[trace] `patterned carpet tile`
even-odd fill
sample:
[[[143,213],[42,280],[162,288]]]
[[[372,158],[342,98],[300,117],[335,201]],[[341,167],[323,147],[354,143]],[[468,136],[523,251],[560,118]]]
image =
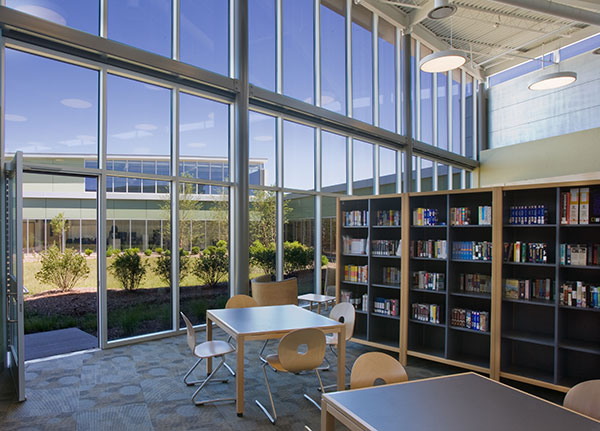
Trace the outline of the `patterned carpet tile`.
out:
[[[126,405],[111,406],[92,410],[79,411],[76,418],[76,431],[113,431],[117,430],[140,431],[154,430],[148,408],[146,404],[130,404]]]

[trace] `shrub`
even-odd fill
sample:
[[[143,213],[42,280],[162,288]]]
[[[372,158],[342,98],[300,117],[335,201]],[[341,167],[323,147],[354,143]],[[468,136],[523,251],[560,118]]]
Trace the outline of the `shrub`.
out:
[[[200,247],[196,246],[195,246],[193,247],[192,248],[192,254],[197,255],[200,253]]]
[[[151,256],[152,254],[152,250],[150,249],[146,249],[144,252],[145,255],[147,256]]]
[[[171,255],[168,249],[163,255],[159,256],[156,260],[156,264],[154,268],[154,273],[158,276],[160,280],[168,286],[171,284],[171,269],[172,265],[171,260]],[[183,280],[189,273],[190,262],[188,257],[183,255],[183,254],[180,250],[179,269],[179,281]]]
[[[140,249],[136,247],[129,249],[130,250],[134,253],[138,254],[140,253]]]
[[[221,240],[216,245],[207,247],[202,253],[198,259],[194,269],[197,276],[209,287],[214,287],[228,275],[229,263],[227,243]]]
[[[142,261],[141,257],[131,249],[127,249],[121,254],[119,254],[109,266],[109,268],[115,277],[123,287],[126,290],[132,291],[139,287],[146,274],[148,264]]]
[[[86,256],[90,256],[93,252],[93,250],[89,248],[86,248],[84,251],[84,252]]]
[[[38,281],[56,286],[62,291],[69,291],[81,280],[86,278],[90,271],[85,258],[78,253],[74,249],[66,248],[63,254],[55,244],[41,253],[41,269],[34,275]]]
[[[157,254],[161,254],[163,253],[163,249],[161,247],[157,247],[155,250],[155,251]]]
[[[276,256],[275,243],[270,243],[267,247],[257,240],[252,243],[249,249],[250,257],[250,262],[255,266],[261,269],[266,274],[275,274]]]
[[[314,248],[305,245],[296,241],[294,242],[284,242],[284,270],[285,274],[295,271],[314,267]],[[267,274],[275,275],[276,255],[275,243],[271,243],[267,246],[265,246],[257,240],[250,247],[250,260],[253,265],[258,267]],[[327,258],[322,256],[321,261],[322,265],[327,263]]]
[[[324,267],[322,266],[327,266],[327,265],[329,262],[328,258],[324,255],[322,255],[321,258],[321,266]]]

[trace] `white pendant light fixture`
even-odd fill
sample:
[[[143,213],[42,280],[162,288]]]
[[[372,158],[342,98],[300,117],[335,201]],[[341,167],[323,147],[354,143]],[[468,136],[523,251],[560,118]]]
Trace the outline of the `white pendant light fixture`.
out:
[[[421,71],[431,73],[443,73],[461,67],[466,63],[467,59],[466,55],[462,51],[456,50],[452,48],[452,22],[451,20],[450,37],[450,49],[432,53],[420,60],[419,65]],[[441,19],[451,15],[456,11],[456,7],[450,4],[448,0],[436,0],[434,7],[430,13],[434,13],[435,18],[432,16],[429,17],[433,19]]]
[[[535,91],[548,90],[560,88],[575,82],[577,78],[577,74],[574,72],[563,71],[565,72],[557,72],[553,73],[545,74],[537,78],[529,85],[528,89]]]

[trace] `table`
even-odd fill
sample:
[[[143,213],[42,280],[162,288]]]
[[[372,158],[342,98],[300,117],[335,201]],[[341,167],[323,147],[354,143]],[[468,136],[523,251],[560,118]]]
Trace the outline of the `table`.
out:
[[[336,298],[334,296],[322,295],[309,293],[298,296],[298,300],[301,300],[309,302],[309,310],[312,311],[313,303],[317,303],[317,313],[320,314],[321,312],[321,304],[330,302],[335,301]]]
[[[322,398],[321,431],[334,430],[335,418],[352,430],[402,430],[524,431],[528,430],[561,431],[569,430],[586,431],[600,431],[600,422],[591,419],[554,404],[474,373],[459,374],[377,387],[324,394]]]
[[[345,386],[345,328],[344,324],[304,309],[295,305],[282,305],[276,306],[207,310],[206,341],[212,340],[212,324],[214,323],[235,339],[237,344],[236,387],[236,408],[238,416],[242,416],[244,408],[244,343],[248,340],[256,340],[277,339],[296,329],[313,328],[321,329],[326,333],[339,333],[338,339],[337,382],[338,390],[343,390]],[[212,372],[212,359],[207,359],[206,364],[208,373]],[[258,367],[261,363],[257,356],[256,361]]]

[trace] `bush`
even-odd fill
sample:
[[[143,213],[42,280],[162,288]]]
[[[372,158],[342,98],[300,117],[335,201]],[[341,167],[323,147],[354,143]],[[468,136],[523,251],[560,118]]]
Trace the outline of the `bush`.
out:
[[[324,255],[322,255],[321,258],[321,266],[324,267],[322,266],[327,266],[327,265],[329,262],[328,258]]]
[[[296,241],[294,242],[284,242],[284,271],[286,274],[303,269],[309,269],[314,267],[314,248],[305,245]],[[255,241],[250,247],[250,262],[267,274],[275,275],[276,255],[275,243],[270,243],[267,247],[258,241]],[[328,261],[326,257],[322,255],[321,260],[321,264],[326,265]]]
[[[84,252],[86,256],[90,256],[93,252],[93,250],[88,248],[87,247],[84,251]]]
[[[41,269],[34,275],[38,281],[56,286],[62,291],[70,291],[81,280],[86,278],[90,271],[85,258],[73,249],[67,248],[63,253],[55,244],[41,253]]]
[[[139,287],[146,274],[148,264],[142,261],[141,257],[131,249],[127,249],[121,254],[119,254],[109,266],[109,269],[125,290],[132,291]]]
[[[267,247],[257,240],[252,243],[249,249],[250,259],[251,264],[261,269],[266,274],[275,275],[276,257],[275,243],[270,243]]]
[[[161,247],[157,247],[155,250],[155,251],[157,254],[161,254],[163,253],[163,249]]]
[[[150,249],[146,249],[144,252],[145,255],[147,256],[151,256],[152,254],[152,250]]]
[[[229,269],[229,261],[227,245],[226,241],[220,240],[216,245],[207,247],[202,253],[198,259],[195,268],[195,274],[209,287],[214,287],[227,276]]]
[[[138,254],[140,253],[140,249],[136,247],[134,248],[128,249],[130,250],[134,253]]]
[[[171,255],[168,249],[163,255],[159,256],[156,260],[156,264],[154,268],[154,273],[158,276],[160,280],[168,286],[171,284],[171,269],[172,265],[171,260]],[[183,255],[182,250],[180,251],[179,268],[179,281],[183,280],[189,273],[190,262],[188,256]]]
[[[193,255],[198,255],[200,252],[200,247],[196,246],[194,246],[193,248],[192,246],[192,251],[191,251]]]

